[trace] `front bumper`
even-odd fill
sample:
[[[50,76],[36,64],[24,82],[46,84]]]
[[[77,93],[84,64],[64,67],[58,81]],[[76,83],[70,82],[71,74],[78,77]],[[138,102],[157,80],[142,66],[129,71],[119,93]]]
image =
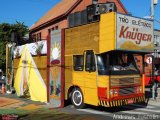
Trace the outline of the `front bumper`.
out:
[[[98,106],[99,105],[100,106],[109,107],[113,107],[126,105],[130,104],[137,103],[145,102],[145,96],[137,96],[139,97],[128,98],[116,100],[99,100]]]

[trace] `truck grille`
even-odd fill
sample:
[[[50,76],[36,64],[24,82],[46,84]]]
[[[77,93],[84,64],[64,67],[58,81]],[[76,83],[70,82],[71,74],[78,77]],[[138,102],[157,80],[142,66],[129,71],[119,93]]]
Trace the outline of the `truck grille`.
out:
[[[112,87],[117,86],[121,87],[122,86],[126,86],[131,85],[135,84],[133,85],[140,84],[141,84],[141,80],[140,77],[131,77],[117,78],[113,78],[111,77],[110,81],[111,79],[111,85]]]
[[[120,88],[119,91],[119,95],[123,95],[132,94],[134,93],[134,87],[128,87],[124,88]]]

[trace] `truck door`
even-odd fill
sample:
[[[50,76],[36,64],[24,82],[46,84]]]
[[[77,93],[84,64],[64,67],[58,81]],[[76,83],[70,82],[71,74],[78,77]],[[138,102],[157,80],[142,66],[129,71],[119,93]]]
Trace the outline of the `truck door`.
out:
[[[84,84],[85,92],[84,94],[85,102],[93,105],[97,105],[98,100],[97,93],[97,75],[96,64],[96,60],[95,55],[93,50],[87,50],[87,52],[86,50],[84,54],[85,56],[85,72],[83,72],[84,78]]]

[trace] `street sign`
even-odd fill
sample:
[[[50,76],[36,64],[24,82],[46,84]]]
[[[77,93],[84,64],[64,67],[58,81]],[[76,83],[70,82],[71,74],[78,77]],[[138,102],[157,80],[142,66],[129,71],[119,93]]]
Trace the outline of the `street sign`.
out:
[[[146,61],[148,64],[152,64],[152,57],[147,57]]]

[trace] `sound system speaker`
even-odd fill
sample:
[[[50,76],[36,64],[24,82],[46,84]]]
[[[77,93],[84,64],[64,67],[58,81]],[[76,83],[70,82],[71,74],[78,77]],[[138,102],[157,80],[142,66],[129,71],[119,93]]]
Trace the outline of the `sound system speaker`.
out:
[[[102,4],[94,4],[87,6],[87,13],[90,14],[94,15],[98,15],[109,12],[117,11],[117,9],[114,3],[104,3]]]
[[[75,13],[71,14],[68,16],[69,26],[70,27],[74,27],[75,25],[74,14]]]
[[[87,24],[87,12],[88,11],[84,10],[83,11],[70,14],[68,18],[69,22],[69,27],[73,27],[81,25]]]
[[[108,3],[94,4],[87,6],[86,10],[85,10],[78,12],[70,14],[68,18],[69,20],[69,27],[73,27],[86,24],[88,23],[95,22],[100,20],[100,14],[103,14],[109,12],[117,11],[117,9],[114,3],[110,3],[106,2]]]
[[[87,10],[83,10],[82,12],[81,10],[81,23],[82,25],[87,24]]]
[[[88,23],[95,22],[99,20],[99,16],[98,16],[95,14],[96,10],[96,8],[97,4],[94,4],[87,6],[87,21]]]
[[[103,4],[96,4],[95,12],[95,16],[96,15],[104,14],[104,13],[117,11],[117,9],[114,3],[107,3]]]
[[[74,26],[78,26],[81,25],[81,12],[78,12],[74,13]]]

